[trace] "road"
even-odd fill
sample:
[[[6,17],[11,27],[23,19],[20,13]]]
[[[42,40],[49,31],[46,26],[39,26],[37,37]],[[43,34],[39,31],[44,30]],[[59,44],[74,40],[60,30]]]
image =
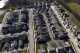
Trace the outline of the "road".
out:
[[[42,14],[43,16],[47,27],[51,40],[54,41],[52,31],[51,31],[49,26],[50,26],[48,22],[47,18],[45,14]]]
[[[66,25],[63,24],[64,21],[62,20],[60,15],[59,14],[56,10],[54,5],[52,5],[51,8],[54,12],[56,14],[57,18],[63,27],[68,33],[68,35],[70,39],[70,41],[73,45],[73,47],[75,51],[75,53],[80,53],[80,50],[77,45],[78,45],[78,44],[75,39],[74,36],[74,34],[70,32],[72,31],[70,29],[66,29]]]
[[[37,30],[33,29],[34,31],[34,35],[35,41],[34,39],[35,43],[34,41],[35,49],[35,53],[36,53],[36,44],[37,38],[36,40],[35,35],[36,37],[35,32]],[[34,25],[34,21],[36,20],[33,20],[33,28],[35,28]],[[32,17],[35,18],[35,16]]]
[[[35,50],[34,45],[34,41],[35,43],[34,38],[33,34],[34,36],[33,29],[33,9],[30,9],[29,14],[29,53],[34,53],[34,48]]]

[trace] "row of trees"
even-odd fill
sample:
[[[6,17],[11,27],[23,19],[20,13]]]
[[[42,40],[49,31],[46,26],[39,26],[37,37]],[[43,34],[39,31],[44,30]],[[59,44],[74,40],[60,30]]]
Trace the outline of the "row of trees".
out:
[[[65,1],[65,0],[55,0],[59,3],[70,12],[74,15],[77,20],[80,21],[80,17],[78,13],[70,8]],[[68,1],[70,0],[67,0]]]
[[[25,5],[29,3],[27,0],[9,0],[9,4],[13,6],[21,5]]]
[[[74,2],[80,4],[80,0],[64,0],[67,2]]]

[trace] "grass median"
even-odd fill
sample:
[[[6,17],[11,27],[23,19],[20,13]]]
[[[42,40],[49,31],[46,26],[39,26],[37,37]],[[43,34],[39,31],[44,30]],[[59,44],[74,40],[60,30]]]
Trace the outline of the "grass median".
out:
[[[38,49],[40,49],[40,46],[38,42],[36,42],[36,53],[38,53]]]
[[[67,3],[70,8],[75,11],[80,15],[80,5],[76,3],[72,2],[68,2],[70,3]]]

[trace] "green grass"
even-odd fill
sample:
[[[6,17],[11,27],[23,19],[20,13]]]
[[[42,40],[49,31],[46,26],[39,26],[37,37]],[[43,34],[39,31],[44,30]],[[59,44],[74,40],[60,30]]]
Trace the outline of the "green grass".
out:
[[[28,47],[28,43],[26,43],[25,42],[24,47]]]
[[[80,15],[80,5],[76,3],[72,2],[68,2],[70,3],[67,3],[70,8],[75,11]]]
[[[4,14],[0,15],[0,23],[1,23],[4,17]]]
[[[56,48],[58,47],[56,43],[52,43],[52,45],[55,49]]]
[[[27,50],[24,50],[24,53],[27,53]]]
[[[47,43],[45,46],[45,49],[46,53],[48,53],[47,47],[48,47]]]
[[[4,52],[5,50],[4,46],[3,48],[2,46],[1,52]]]
[[[38,53],[38,49],[40,49],[40,45],[36,42],[36,53]]]
[[[16,6],[6,6],[6,7],[1,10],[11,11],[10,10],[10,9],[13,10],[17,9],[16,8]]]
[[[69,17],[80,29],[80,22],[73,16],[75,15],[73,15],[67,10],[63,7],[62,7],[68,14],[70,17]]]
[[[0,15],[0,23],[1,23],[3,19],[5,14],[6,14],[6,12]]]

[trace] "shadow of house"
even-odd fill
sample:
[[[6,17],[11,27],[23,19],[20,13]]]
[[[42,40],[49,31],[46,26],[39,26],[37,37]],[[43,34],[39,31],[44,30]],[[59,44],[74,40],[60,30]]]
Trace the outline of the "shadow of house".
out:
[[[2,30],[1,31],[4,35],[9,33],[8,28],[9,27],[2,27]]]
[[[20,35],[18,36],[19,40],[22,40],[24,44],[25,43],[28,43],[28,39],[25,34]]]

